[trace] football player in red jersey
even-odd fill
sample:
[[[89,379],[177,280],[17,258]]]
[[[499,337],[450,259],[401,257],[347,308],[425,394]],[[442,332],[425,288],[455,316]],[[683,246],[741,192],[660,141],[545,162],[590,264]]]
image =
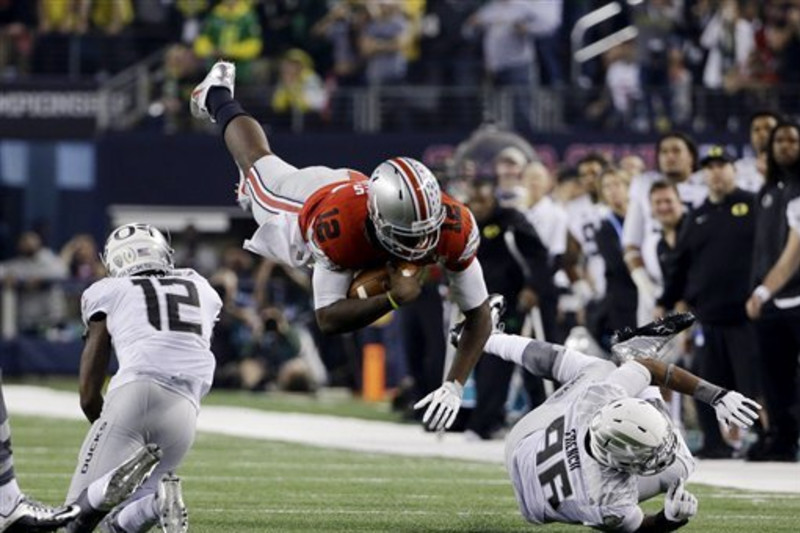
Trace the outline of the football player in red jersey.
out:
[[[192,115],[217,123],[241,174],[237,192],[239,203],[253,214],[260,227],[244,247],[255,253],[290,266],[302,266],[314,260],[313,281],[316,318],[323,333],[345,333],[368,325],[388,312],[417,298],[421,289],[415,276],[406,277],[391,265],[392,260],[409,261],[419,265],[441,263],[446,271],[453,298],[467,319],[453,363],[442,386],[418,402],[414,408],[427,407],[422,422],[435,431],[450,428],[461,405],[463,385],[479,357],[491,330],[488,294],[476,253],[480,238],[474,218],[465,206],[442,192],[435,177],[422,163],[402,156],[382,162],[368,178],[357,171],[316,166],[298,169],[272,153],[262,127],[234,99],[235,65],[220,60],[191,94]],[[363,299],[350,299],[346,296],[356,270],[390,264],[390,284],[386,293]]]

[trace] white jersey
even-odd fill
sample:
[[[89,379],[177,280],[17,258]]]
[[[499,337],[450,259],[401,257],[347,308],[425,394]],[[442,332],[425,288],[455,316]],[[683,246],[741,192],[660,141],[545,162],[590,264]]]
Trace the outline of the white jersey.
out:
[[[652,216],[650,201],[650,189],[655,182],[665,180],[664,176],[656,172],[647,172],[634,178],[631,184],[629,192],[629,207],[624,223],[622,241],[624,247],[633,246],[639,247],[646,270],[650,276],[658,285],[662,285],[662,275],[658,260],[656,249],[657,244],[661,237],[661,226]],[[676,184],[680,199],[688,208],[693,209],[699,207],[706,199],[708,191],[701,172],[696,172],[683,182]]]
[[[601,298],[605,293],[605,265],[597,245],[596,236],[603,221],[609,212],[608,206],[593,202],[589,194],[584,194],[566,203],[565,207],[568,217],[568,227],[570,233],[580,245],[586,260],[586,268],[597,298]]]
[[[106,323],[120,367],[109,386],[109,391],[144,375],[188,396],[196,403],[207,393],[212,384],[215,366],[215,359],[210,349],[212,331],[222,306],[220,297],[207,280],[191,269],[177,269],[167,276],[139,276],[101,279],[84,291],[82,298],[82,318],[87,325],[93,316],[99,313],[106,314]]]
[[[756,165],[757,159],[753,157],[743,157],[735,162],[735,173],[736,185],[741,189],[751,192],[756,193],[763,187],[765,180],[764,176],[759,172]]]
[[[788,202],[786,212],[787,221],[789,228],[799,235],[800,235],[800,197],[797,197]]]
[[[533,226],[548,251],[551,258],[562,255],[566,252],[567,244],[568,216],[565,209],[548,196],[544,196],[534,205],[523,211],[527,219]]]
[[[582,524],[589,526],[634,530],[641,522],[643,514],[638,505],[639,497],[636,475],[603,466],[590,456],[585,443],[592,416],[602,407],[611,401],[630,396],[621,386],[606,382],[605,378],[616,369],[613,365],[592,365],[587,367],[553,394],[535,411],[542,414],[536,425],[537,429],[521,440],[513,452],[509,468],[517,500],[522,514],[528,521],[539,524],[550,522]]]

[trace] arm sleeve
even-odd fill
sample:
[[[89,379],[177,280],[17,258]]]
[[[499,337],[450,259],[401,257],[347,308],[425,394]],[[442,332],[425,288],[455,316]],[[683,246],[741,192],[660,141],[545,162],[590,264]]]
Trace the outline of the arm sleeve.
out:
[[[312,277],[312,282],[314,298],[314,310],[326,307],[340,300],[347,298],[347,293],[353,278],[353,271],[334,271],[327,268],[318,262],[314,267]]]
[[[567,243],[568,225],[566,212],[560,210],[555,212],[551,223],[553,224],[552,231],[552,239],[550,245],[550,253],[554,256],[563,255],[567,249]]]
[[[114,300],[114,295],[113,286],[110,282],[110,277],[95,283],[85,290],[81,299],[81,312],[84,325],[88,327],[90,321],[93,316],[99,313],[108,315],[113,306]]]
[[[512,255],[519,261],[527,285],[534,288],[541,293],[543,288],[542,283],[549,277],[548,270],[548,252],[534,228],[522,214],[516,214],[513,223],[513,243],[507,243]],[[516,254],[513,246],[516,245]]]
[[[650,385],[652,377],[648,369],[636,361],[628,361],[610,373],[604,382],[619,386],[631,397],[637,397],[644,389]]]
[[[642,184],[640,180],[636,180],[631,186],[630,197],[630,206],[624,222],[622,240],[623,246],[635,246],[641,248],[644,240],[644,235],[646,223],[641,201],[641,194]]]
[[[791,200],[787,205],[786,212],[787,221],[788,225],[795,233],[800,234],[800,197]]]
[[[480,264],[476,257],[464,271],[453,271],[445,268],[446,277],[447,276],[452,297],[462,312],[474,309],[481,305],[488,297],[488,291],[484,279],[483,272]]]

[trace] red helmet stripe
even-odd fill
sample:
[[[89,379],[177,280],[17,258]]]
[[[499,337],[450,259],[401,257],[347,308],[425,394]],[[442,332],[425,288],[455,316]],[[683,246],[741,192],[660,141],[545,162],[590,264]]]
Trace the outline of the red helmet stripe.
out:
[[[410,165],[402,158],[396,158],[391,160],[400,167],[410,185],[410,188],[413,192],[416,198],[419,208],[420,220],[427,220],[429,211],[427,199],[422,189],[422,181]]]

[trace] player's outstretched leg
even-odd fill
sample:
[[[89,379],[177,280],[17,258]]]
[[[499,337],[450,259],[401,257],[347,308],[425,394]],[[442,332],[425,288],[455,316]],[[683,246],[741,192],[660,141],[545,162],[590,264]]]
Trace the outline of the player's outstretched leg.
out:
[[[117,467],[89,485],[80,495],[76,503],[80,509],[80,516],[66,528],[68,533],[75,533],[92,532],[107,513],[135,492],[148,478],[160,460],[162,455],[160,448],[154,444],[149,444],[139,449],[127,460]]]
[[[27,531],[51,531],[62,526],[77,516],[79,509],[75,506],[50,507],[42,504],[30,498],[21,492],[15,476],[12,454],[10,426],[3,394],[0,373],[0,532]]]
[[[695,321],[694,315],[690,313],[680,313],[666,316],[637,328],[625,328],[615,333],[612,339],[612,359],[619,364],[634,357],[644,357],[659,358],[662,348],[681,332],[690,327]]]
[[[190,106],[192,114],[197,118],[210,121],[218,124],[222,133],[228,149],[241,171],[247,172],[259,158],[272,154],[265,134],[259,123],[248,114],[234,97],[235,83],[235,65],[229,62],[219,61],[214,64],[205,78],[192,92]]]

